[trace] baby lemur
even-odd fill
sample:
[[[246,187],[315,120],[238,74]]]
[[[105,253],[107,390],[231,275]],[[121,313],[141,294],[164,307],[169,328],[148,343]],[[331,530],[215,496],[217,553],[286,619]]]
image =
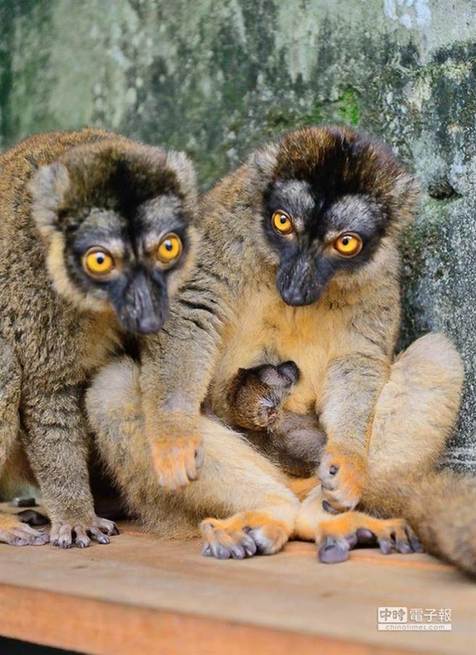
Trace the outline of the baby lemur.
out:
[[[88,478],[88,432],[82,405],[83,391],[92,373],[105,364],[124,344],[125,334],[143,335],[159,331],[168,313],[168,300],[185,278],[191,256],[194,233],[190,225],[196,202],[194,174],[190,162],[181,154],[146,146],[105,131],[86,129],[78,132],[42,134],[29,138],[0,156],[0,378],[0,482],[11,487],[17,477],[35,476],[52,523],[51,542],[59,547],[88,546],[91,537],[102,544],[116,531],[113,523],[95,516]],[[18,545],[44,543],[48,537],[19,522],[15,516],[0,515],[0,541]]]
[[[288,361],[275,366],[271,364],[264,364],[248,369],[240,369],[231,381],[227,396],[230,412],[231,428],[244,430],[248,440],[287,473],[294,476],[307,477],[314,474],[319,463],[325,441],[325,434],[319,425],[316,413],[298,414],[284,408],[285,402],[289,397],[299,379],[299,370],[294,362]]]
[[[103,456],[132,509],[148,527],[166,536],[193,535],[200,519],[206,554],[225,558],[277,552],[291,536],[319,541],[325,555],[329,539],[334,553],[369,529],[387,549],[413,550],[414,537],[403,518],[377,519],[352,510],[332,517],[321,509],[323,499],[336,510],[353,509],[381,477],[399,487],[402,469],[429,470],[453,426],[459,405],[463,369],[457,352],[442,335],[422,337],[394,362],[394,352],[400,320],[398,237],[401,230],[411,219],[417,195],[416,184],[386,148],[347,128],[322,127],[299,130],[252,154],[245,164],[218,184],[201,202],[198,221],[202,237],[196,265],[172,305],[166,331],[147,339],[148,358],[139,367],[127,359],[102,369],[87,395],[88,412]],[[301,505],[285,473],[232,430],[233,412],[228,391],[238,369],[294,361],[302,374],[285,404],[285,410],[317,417],[326,437],[319,470],[322,486],[317,485]],[[199,479],[172,492],[162,487],[176,488],[188,481],[183,467],[202,437],[205,457]],[[207,406],[223,423],[200,414],[207,395]],[[152,443],[152,462],[145,445]],[[174,460],[170,453],[185,453]]]

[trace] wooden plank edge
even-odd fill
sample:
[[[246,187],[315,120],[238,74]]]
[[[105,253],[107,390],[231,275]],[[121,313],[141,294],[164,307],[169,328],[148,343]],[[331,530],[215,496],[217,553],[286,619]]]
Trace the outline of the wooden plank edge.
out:
[[[0,584],[0,635],[40,644],[96,655],[135,655],[139,653],[159,653],[163,655],[176,655],[180,653],[196,655],[241,655],[249,651],[256,655],[289,655],[293,650],[301,655],[381,655],[438,654],[433,650],[403,649],[340,639],[324,635],[313,635],[211,618],[175,611],[145,608],[121,603],[107,602],[48,591]]]

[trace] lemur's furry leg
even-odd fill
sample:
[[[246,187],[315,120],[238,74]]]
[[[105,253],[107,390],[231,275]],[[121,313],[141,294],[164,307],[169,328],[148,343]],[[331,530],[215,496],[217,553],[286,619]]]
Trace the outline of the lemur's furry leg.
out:
[[[470,497],[476,502],[476,485],[468,480],[463,481],[451,473],[436,473],[434,469],[456,420],[460,399],[463,371],[460,356],[450,342],[442,335],[432,334],[419,339],[397,358],[377,403],[370,441],[369,458],[369,478],[360,506],[382,520],[357,512],[347,512],[333,517],[323,512],[320,486],[316,487],[303,503],[297,522],[296,532],[299,537],[310,539],[314,533],[321,546],[321,559],[335,561],[346,558],[346,551],[362,536],[366,539],[371,532],[377,539],[385,553],[393,549],[403,552],[419,549],[413,530],[417,533],[427,550],[457,560],[453,550],[470,552],[461,542],[472,539],[471,558],[476,566],[476,533],[470,529],[471,522],[465,523],[465,529],[459,531],[450,523],[459,522],[461,501]],[[441,493],[450,488],[450,478],[459,488],[461,493]],[[454,546],[450,553],[447,544],[451,540]],[[448,505],[453,509],[453,520],[447,509]],[[460,545],[455,544],[459,537]]]
[[[394,364],[391,380],[395,393],[388,387],[380,399],[375,417],[369,465],[370,484],[363,497],[364,508],[383,516],[398,515],[407,519],[417,533],[427,551],[451,562],[469,573],[476,574],[476,479],[473,475],[458,474],[450,470],[438,469],[437,465],[456,421],[463,378],[462,360],[454,347],[444,336],[434,334],[418,339]]]
[[[97,439],[98,448],[109,470],[115,478],[131,511],[139,517],[147,528],[165,537],[189,537],[198,535],[198,523],[205,543],[204,553],[221,558],[241,558],[257,554],[271,554],[281,549],[292,533],[299,504],[297,497],[287,488],[284,476],[265,458],[260,455],[237,434],[204,416],[201,425],[204,437],[204,461],[200,478],[191,485],[170,493],[158,485],[143,429],[143,418],[140,403],[138,367],[130,360],[125,359],[107,367],[99,374],[88,393],[87,404],[89,418]]]
[[[21,370],[13,351],[4,339],[0,339],[0,488],[7,485],[8,463],[15,455],[15,450],[18,446],[19,424],[19,407],[21,387]],[[49,539],[49,534],[34,529],[22,521],[15,514],[0,513],[0,542],[12,545],[41,545],[47,543]]]

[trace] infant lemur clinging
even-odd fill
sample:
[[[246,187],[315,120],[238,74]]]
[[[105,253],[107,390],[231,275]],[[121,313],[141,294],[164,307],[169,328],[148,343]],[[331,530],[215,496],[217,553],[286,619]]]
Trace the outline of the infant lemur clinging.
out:
[[[123,346],[126,333],[137,335],[139,346],[147,334],[159,331],[168,313],[169,300],[186,276],[193,253],[195,234],[191,225],[196,203],[195,179],[191,164],[183,154],[143,145],[106,131],[87,129],[78,132],[37,135],[24,141],[0,156],[0,361],[0,482],[11,485],[15,477],[34,475],[52,523],[51,543],[63,547],[89,545],[91,537],[103,544],[115,530],[114,524],[95,515],[88,477],[88,430],[82,406],[83,391],[91,375]],[[0,541],[18,545],[44,543],[48,538],[10,516],[0,515]]]
[[[299,414],[285,409],[285,404],[300,378],[300,371],[294,362],[288,361],[277,365],[265,364],[246,369],[241,368],[231,382],[227,395],[230,411],[229,418],[234,428],[245,432],[247,439],[256,447],[288,474],[297,477],[308,477],[316,472],[326,439],[315,413]]]

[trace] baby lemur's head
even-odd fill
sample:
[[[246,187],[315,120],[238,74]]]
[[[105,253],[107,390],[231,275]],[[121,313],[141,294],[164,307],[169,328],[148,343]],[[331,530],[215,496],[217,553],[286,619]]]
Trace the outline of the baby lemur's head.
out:
[[[318,300],[331,281],[342,287],[360,284],[373,277],[387,258],[396,258],[395,237],[403,225],[411,218],[417,196],[416,184],[387,148],[350,129],[334,127],[313,127],[289,133],[277,143],[255,153],[251,158],[251,194],[256,204],[256,214],[260,216],[267,250],[272,252],[273,261],[277,266],[276,286],[286,304],[297,306],[310,304]]]
[[[195,175],[190,161],[181,153],[170,152],[119,138],[113,138],[74,147],[52,164],[39,169],[31,183],[33,217],[45,243],[48,269],[57,291],[82,309],[97,311],[114,310],[123,329],[135,333],[145,334],[158,331],[166,318],[170,298],[183,279],[191,261],[194,232],[190,225],[196,205]]]
[[[246,369],[240,368],[231,382],[227,393],[227,397],[230,407],[231,417],[236,426],[251,430],[257,430],[270,427],[277,418],[284,402],[301,375],[297,366],[292,360],[277,365],[265,364]]]

